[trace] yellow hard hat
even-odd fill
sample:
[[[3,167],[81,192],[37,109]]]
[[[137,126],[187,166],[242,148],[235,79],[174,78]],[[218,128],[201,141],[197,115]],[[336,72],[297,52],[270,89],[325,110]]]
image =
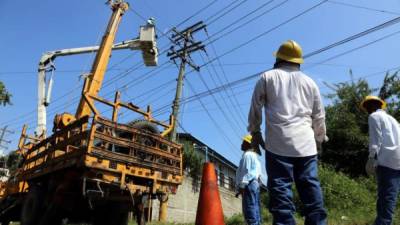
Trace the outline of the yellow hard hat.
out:
[[[285,42],[279,47],[278,51],[273,54],[276,58],[286,61],[299,64],[302,64],[304,61],[302,57],[302,49],[300,45],[296,42],[292,40],[289,40]]]
[[[249,134],[247,135],[242,138],[243,140],[244,141],[250,144],[251,144],[252,139],[252,135]]]
[[[381,104],[381,109],[385,109],[387,105],[387,103],[380,98],[376,96],[373,96],[369,95],[371,96],[366,96],[362,102],[360,104],[360,108],[365,111],[367,111],[364,105],[366,102],[371,101],[379,101]]]

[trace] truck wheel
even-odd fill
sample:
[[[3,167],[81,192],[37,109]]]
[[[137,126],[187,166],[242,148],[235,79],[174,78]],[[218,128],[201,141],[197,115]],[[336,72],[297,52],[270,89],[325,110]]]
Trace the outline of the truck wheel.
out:
[[[50,203],[47,207],[40,221],[39,225],[61,225],[62,223],[62,217],[61,215],[62,211],[56,204]]]
[[[21,219],[21,225],[37,225],[38,222],[40,218],[41,212],[43,205],[43,191],[40,186],[35,185],[29,186],[29,190],[26,196],[22,206]]]
[[[137,225],[146,225],[146,222],[144,213],[143,211],[141,212],[136,212],[136,216],[135,214]]]

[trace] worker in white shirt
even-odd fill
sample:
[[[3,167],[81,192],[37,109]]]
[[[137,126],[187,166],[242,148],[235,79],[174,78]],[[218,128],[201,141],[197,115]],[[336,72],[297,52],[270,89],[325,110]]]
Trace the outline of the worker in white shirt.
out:
[[[236,172],[236,189],[237,193],[242,195],[242,209],[244,217],[246,221],[247,225],[261,225],[260,197],[261,170],[261,164],[258,158],[261,153],[259,149],[257,150],[253,149],[251,145],[252,135],[246,135],[243,139],[241,147],[242,151],[244,151],[242,158],[241,158],[239,166]]]
[[[369,130],[369,158],[366,165],[366,172],[370,175],[376,172],[378,187],[377,211],[377,215],[374,225],[389,225],[392,223],[392,219],[400,187],[400,127],[398,122],[384,110],[386,107],[386,102],[375,96],[367,96],[359,106],[369,114],[368,120]]]
[[[276,62],[273,69],[262,73],[254,89],[248,120],[248,131],[253,135],[252,144],[255,149],[264,144],[260,130],[260,126],[262,122],[262,109],[265,108],[266,139],[265,143],[266,155],[266,168],[268,176],[268,187],[270,199],[269,209],[273,217],[273,225],[296,225],[294,217],[295,207],[293,202],[292,183],[294,182],[298,191],[300,198],[304,205],[305,225],[325,225],[327,216],[323,203],[322,193],[317,173],[317,142],[323,142],[326,134],[325,121],[325,112],[318,87],[313,80],[300,71],[300,66],[303,62],[301,47],[292,39],[282,44],[275,54]]]

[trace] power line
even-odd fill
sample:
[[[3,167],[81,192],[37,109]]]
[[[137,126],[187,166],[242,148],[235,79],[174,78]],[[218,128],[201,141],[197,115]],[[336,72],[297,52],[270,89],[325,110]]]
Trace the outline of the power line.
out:
[[[199,98],[197,99],[202,106],[210,120],[211,120],[216,129],[220,132],[227,142],[234,148],[235,148],[235,145],[233,143],[226,134],[225,132],[218,124],[204,105],[201,99]],[[187,83],[192,92],[196,95],[196,92],[194,88],[188,80],[186,80]]]
[[[186,22],[198,15],[210,7],[217,2],[219,1],[217,0],[213,0],[208,4],[201,8],[185,19],[176,25],[175,27],[178,27],[182,25]],[[139,13],[131,8],[130,7],[130,11],[134,12],[133,13],[144,21],[147,21],[147,19]],[[163,37],[167,36],[167,34],[171,32],[174,29],[170,29],[166,32],[163,32],[158,29],[156,30],[160,32],[161,33],[163,34],[159,37],[159,39]]]
[[[392,11],[377,9],[372,8],[358,5],[348,3],[332,0],[328,0],[329,3],[345,6],[353,8],[364,9],[370,11],[378,12],[383,13],[395,15],[400,15],[400,13]]]
[[[226,11],[214,19],[210,21],[207,21],[207,24],[210,25],[212,24],[219,19],[231,12],[237,8],[241,5],[245,3],[248,0],[244,0],[240,2],[238,2],[240,3],[236,5],[229,9],[225,8],[228,10]]]
[[[202,8],[201,8],[192,15],[187,18],[177,25],[175,26],[178,27],[188,21],[196,16],[202,12],[210,7],[219,0],[215,0],[211,2]]]
[[[279,28],[284,25],[285,25],[294,20],[306,14],[316,8],[327,2],[327,0],[324,0],[294,16],[275,26],[250,39],[250,40],[244,42],[239,45],[208,61],[199,67],[207,66],[205,65],[207,65],[231,53],[240,48],[241,48],[267,34]],[[208,42],[207,45],[214,42],[215,40]],[[194,71],[193,70],[189,72],[189,73]]]
[[[227,114],[220,104],[219,103],[213,93],[210,92],[210,94],[212,98],[216,104],[222,114],[223,118],[227,121],[229,125],[236,134],[239,139],[241,136],[239,132],[236,130],[239,129],[240,131],[240,127],[237,127],[236,128],[232,125],[234,124],[237,126],[238,126],[238,123],[235,117],[232,116],[232,117],[235,121],[235,123],[232,122],[229,118]],[[201,81],[208,91],[210,91],[210,89],[206,82],[205,81],[201,73],[199,71],[199,77]],[[228,105],[225,100],[224,98],[223,101],[224,102],[227,107]]]
[[[160,38],[167,36],[167,34],[191,19],[199,14],[210,7],[215,3],[218,1],[216,0],[214,0],[202,8],[197,11],[192,15],[188,17],[174,27],[170,29],[166,32],[161,32],[162,34]],[[160,49],[163,49],[160,55],[166,52],[168,49],[169,44],[168,44],[164,46]],[[216,15],[217,15],[226,9],[226,7],[223,7],[222,9],[218,11],[212,16],[206,19],[207,20]],[[141,18],[142,20],[147,21],[146,19],[137,12],[132,10],[132,12]],[[232,5],[239,0],[235,0],[228,5],[228,7]]]
[[[380,30],[398,23],[400,22],[400,17],[397,17],[388,21],[373,27],[361,32],[351,36],[339,41],[322,48],[314,51],[303,56],[305,57],[303,58],[307,58],[317,54],[319,54],[328,50],[335,47],[342,45],[346,43],[354,40],[369,34]]]
[[[230,113],[230,114],[232,118],[235,122],[235,125],[240,129],[238,130],[242,130],[239,125],[240,123],[241,122],[242,122],[241,125],[246,128],[246,124],[240,116],[241,115],[238,110],[235,109],[236,112],[234,113]],[[214,74],[212,74],[212,73],[208,66],[206,66],[206,68],[209,74],[211,79],[215,86],[219,86],[218,85],[214,77],[215,76],[221,85],[223,83],[220,77],[215,68],[216,67],[212,67]],[[223,89],[219,94],[220,95],[219,99],[223,99],[222,100],[226,108],[230,107],[229,106],[229,105],[226,100],[227,99],[223,97],[223,93],[228,96],[227,89]],[[199,72],[200,80],[201,78],[203,84],[206,86],[207,90],[209,90],[209,88],[207,84],[205,82],[201,74]],[[234,105],[234,103],[230,97],[226,98],[229,100],[232,105]],[[217,100],[212,93],[212,95],[214,100],[217,101]],[[203,57],[204,56],[201,56],[203,60],[204,61],[205,61]],[[235,118],[238,117],[239,117],[239,119]],[[207,57],[208,59],[208,55],[207,53]]]
[[[213,62],[219,58],[220,58],[233,52],[238,49],[243,47],[265,35],[279,28],[284,25],[285,25],[298,18],[306,14],[316,8],[322,5],[328,1],[326,0],[324,0],[294,16],[275,26],[259,34],[247,41],[242,43],[236,47],[232,49],[227,51],[221,55],[218,55],[220,56],[214,58],[206,63],[200,66],[201,67],[202,67]],[[214,39],[213,41],[210,42],[214,42]],[[207,45],[209,44],[208,42]]]
[[[271,0],[263,4],[252,11],[248,13],[237,19],[231,23],[208,37],[206,38],[212,43],[220,39],[250,23],[255,21],[259,19],[263,16],[276,9],[284,4],[290,0],[285,0],[269,9],[253,17],[246,21],[243,21],[244,19],[262,9],[266,6],[273,2],[275,0]],[[239,25],[233,29],[229,31],[210,41],[211,38],[221,33],[234,25],[236,25],[241,22],[243,23]]]
[[[237,94],[247,93],[245,92],[247,92],[254,89],[254,86],[252,82],[251,85],[247,84],[243,85],[238,85],[230,88],[237,90],[234,92]],[[188,105],[190,104],[192,105],[190,109],[186,111],[193,111],[191,110],[198,108],[202,108],[200,107],[199,107],[193,103],[193,106],[191,103],[193,102],[188,102],[188,103],[184,105]],[[215,105],[215,103],[212,99],[211,101],[204,102],[204,105],[212,107],[211,106]],[[226,109],[230,110],[231,109],[237,108],[239,107],[235,105],[231,105]],[[239,106],[242,106],[243,104],[244,103],[239,103]],[[241,88],[244,87],[246,88]],[[223,97],[226,98],[228,97]]]
[[[237,99],[236,96],[233,91],[232,88],[228,88],[230,91],[232,95],[229,99],[231,102],[231,104],[235,105],[235,103],[238,107],[239,108],[235,109],[236,111],[239,118],[246,127],[246,123],[245,121],[246,116],[244,115],[241,107],[240,107]],[[227,76],[220,60],[219,58],[217,61],[222,72],[225,82],[229,83],[230,82]],[[211,44],[211,47],[214,53],[214,55],[218,55],[215,47],[214,44]],[[211,64],[212,67],[218,78],[219,78],[218,74],[213,64]],[[223,80],[222,82],[220,78],[219,80],[221,85],[222,83],[223,85]],[[226,89],[225,92],[228,96],[229,96],[227,93]],[[232,104],[232,97],[234,101]],[[208,37],[208,34],[207,35]],[[207,56],[208,58],[208,55]]]
[[[396,31],[396,32],[389,34],[377,39],[359,46],[356,47],[341,53],[335,55],[323,60],[318,63],[317,63],[313,66],[306,68],[309,69],[316,66],[320,64],[322,64],[337,58],[350,53],[366,47],[370,45],[374,44],[381,41],[398,34],[400,33],[400,31]]]
[[[275,0],[270,0],[245,15],[239,18],[213,35],[213,36],[219,33],[240,21],[249,16],[260,10],[274,1]],[[235,109],[237,113],[236,114],[242,122],[244,124],[246,123],[243,118],[244,116],[242,111],[237,112],[239,110]],[[236,103],[238,106],[238,102],[234,94],[232,95],[233,96],[228,98],[230,102],[234,105]],[[218,63],[221,69],[224,76],[226,82],[229,82],[226,75],[219,58],[218,59]],[[211,64],[213,70],[220,83],[222,83],[221,79],[218,73],[213,64]],[[210,37],[207,32],[207,40],[213,49],[215,54],[217,53],[213,44],[210,40]],[[285,1],[280,4],[264,12],[263,15],[269,12],[278,7],[288,1]],[[212,80],[216,85],[216,82],[213,77],[208,67],[206,67],[211,76]],[[232,8],[230,9],[232,10],[227,11],[224,15],[234,9],[236,7]],[[222,98],[224,102],[226,106],[227,104],[224,98]],[[245,24],[243,23],[242,25],[236,28],[235,29],[235,30],[239,28]],[[233,98],[235,102],[232,102],[232,98]],[[225,93],[227,93],[227,90],[224,90]],[[236,121],[235,117],[231,116],[235,119]],[[208,53],[207,56],[209,58]],[[236,5],[239,6],[240,4]]]
[[[394,67],[387,69],[376,72],[371,73],[363,76],[355,77],[355,79],[363,79],[367,78],[372,77],[383,74],[383,73],[387,73],[391,71],[395,70],[399,71],[400,70],[400,66],[395,66],[397,67]],[[341,81],[344,82],[350,82],[354,80],[351,79],[349,80]],[[320,90],[326,89],[329,87],[323,86],[325,87],[321,87]]]
[[[220,14],[220,13],[224,13],[225,10],[229,10],[229,9],[231,6],[236,7],[233,5],[239,1],[240,0],[233,0],[233,1],[229,3],[229,4],[222,7],[223,8],[219,10],[213,14],[207,17],[204,21],[208,23],[206,24],[209,24],[209,21]],[[247,0],[242,0],[242,2],[246,1]],[[240,2],[239,3],[240,5]]]

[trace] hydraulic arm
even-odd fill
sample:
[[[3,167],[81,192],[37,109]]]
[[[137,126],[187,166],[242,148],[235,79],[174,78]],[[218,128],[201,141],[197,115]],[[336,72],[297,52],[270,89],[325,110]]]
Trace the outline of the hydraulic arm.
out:
[[[123,2],[120,2],[113,4],[113,11],[112,18],[109,23],[106,31],[97,54],[90,73],[86,81],[82,93],[92,95],[97,95],[101,88],[103,80],[107,67],[111,53],[112,47],[114,41],[118,26],[124,13],[129,7],[127,3]],[[91,110],[88,103],[93,102],[94,101],[90,99],[86,99],[82,97],[80,100],[75,116],[77,120],[78,119],[91,114]]]
[[[37,127],[35,132],[37,137],[44,138],[46,137],[47,126],[46,117],[47,115],[46,108],[50,103],[50,99],[53,82],[53,73],[55,69],[54,62],[55,58],[61,56],[67,56],[90,53],[99,51],[100,46],[90,46],[88,47],[72,48],[53,51],[44,53],[39,62],[38,85],[38,94],[37,117]],[[157,51],[155,39],[155,31],[154,26],[151,22],[140,28],[140,33],[138,38],[117,43],[112,46],[112,50],[120,50],[124,49],[141,50],[143,59],[146,66],[157,66]],[[51,72],[50,78],[46,79],[46,72]],[[97,77],[103,77],[105,71],[102,71],[103,75],[98,74]],[[100,70],[100,67],[96,67],[97,70]],[[94,73],[92,68],[91,76]],[[48,80],[47,87],[46,86],[46,80]]]

